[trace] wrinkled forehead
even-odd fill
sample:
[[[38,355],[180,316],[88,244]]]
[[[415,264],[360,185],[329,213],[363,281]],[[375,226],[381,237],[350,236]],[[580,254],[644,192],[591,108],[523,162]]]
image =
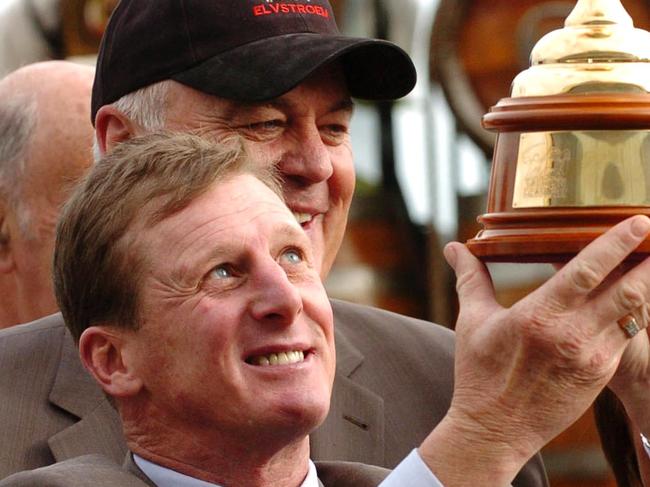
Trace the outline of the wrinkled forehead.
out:
[[[279,195],[262,181],[252,174],[241,174],[213,187],[210,194],[206,194],[206,205],[213,209],[213,214],[224,219],[233,219],[234,226],[239,226],[256,219],[261,219],[260,223],[264,223],[266,218],[282,221],[298,228],[300,227],[292,213]]]
[[[253,175],[245,172],[212,184],[208,190],[196,198],[185,208],[165,218],[153,225],[147,224],[159,206],[153,203],[150,208],[144,209],[145,217],[141,219],[131,232],[137,238],[149,241],[150,245],[163,246],[171,250],[175,244],[190,245],[194,240],[223,238],[224,234],[227,238],[252,234],[272,238],[276,230],[281,227],[297,234],[304,234],[294,216],[277,194],[263,182]]]

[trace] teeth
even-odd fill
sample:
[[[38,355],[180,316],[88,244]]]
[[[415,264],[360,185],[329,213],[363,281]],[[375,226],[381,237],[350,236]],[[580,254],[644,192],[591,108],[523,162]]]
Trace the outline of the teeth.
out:
[[[264,366],[284,365],[298,363],[304,361],[304,352],[300,350],[293,351],[273,353],[263,356],[257,356],[250,359],[249,362],[254,365]]]
[[[312,215],[308,213],[293,212],[294,216],[300,225],[308,222],[312,220]]]

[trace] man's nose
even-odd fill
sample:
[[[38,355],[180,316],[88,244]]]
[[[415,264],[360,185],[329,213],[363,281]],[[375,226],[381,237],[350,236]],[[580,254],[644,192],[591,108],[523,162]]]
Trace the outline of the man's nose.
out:
[[[291,147],[283,156],[279,165],[279,169],[283,176],[289,179],[298,180],[302,183],[317,183],[328,180],[333,175],[333,170],[330,151],[322,139],[320,132],[315,124],[307,124],[300,128]]]
[[[267,265],[257,273],[253,280],[256,290],[251,305],[251,314],[256,321],[286,326],[292,324],[302,311],[302,297],[296,286],[292,283],[282,267],[274,261],[271,265]]]

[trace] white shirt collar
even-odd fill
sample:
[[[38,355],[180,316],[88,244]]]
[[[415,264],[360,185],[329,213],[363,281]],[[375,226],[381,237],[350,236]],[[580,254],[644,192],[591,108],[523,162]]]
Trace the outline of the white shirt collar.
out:
[[[133,458],[135,463],[150,480],[158,487],[220,487],[219,485],[200,480],[161,466],[144,459],[133,453]],[[315,466],[311,460],[309,460],[309,470],[304,482],[298,487],[319,487],[317,475]]]

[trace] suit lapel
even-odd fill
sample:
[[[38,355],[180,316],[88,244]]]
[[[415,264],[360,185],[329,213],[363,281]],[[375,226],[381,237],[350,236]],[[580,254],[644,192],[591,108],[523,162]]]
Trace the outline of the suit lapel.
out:
[[[126,451],[117,413],[109,404],[99,387],[81,365],[76,347],[67,330],[63,338],[61,357],[56,377],[48,399],[54,405],[81,420],[49,438],[48,443],[55,459],[59,461],[91,453],[102,453],[119,462],[123,460]]]
[[[310,436],[311,454],[313,459],[346,460],[381,465],[384,461],[384,408],[382,398],[358,383],[351,377],[354,371],[361,367],[364,359],[362,353],[344,337],[337,323],[335,330],[337,364],[336,377],[329,414],[322,426]]]

